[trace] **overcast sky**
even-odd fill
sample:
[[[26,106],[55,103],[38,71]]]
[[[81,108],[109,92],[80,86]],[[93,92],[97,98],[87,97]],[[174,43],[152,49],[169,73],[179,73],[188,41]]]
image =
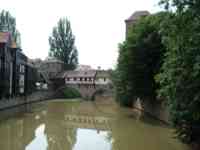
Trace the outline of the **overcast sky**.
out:
[[[76,43],[79,53],[79,63],[82,64],[90,65],[95,68],[99,66],[105,69],[112,68],[115,66],[118,54],[118,44],[124,40],[125,36],[125,25],[124,20],[130,16],[135,10],[147,10],[153,13],[161,10],[157,4],[160,0],[0,0],[0,9],[8,10],[12,16],[16,17],[17,27],[21,34],[22,49],[27,56],[31,58],[40,58],[44,59],[47,57],[49,48],[48,38],[52,31],[52,29],[57,23],[60,17],[68,17],[71,23],[72,30],[76,38]]]

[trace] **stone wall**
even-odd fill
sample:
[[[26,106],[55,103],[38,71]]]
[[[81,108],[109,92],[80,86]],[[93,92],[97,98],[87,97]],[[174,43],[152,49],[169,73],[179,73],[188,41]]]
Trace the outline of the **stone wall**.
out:
[[[6,99],[1,99],[0,102],[0,110],[8,108],[14,107],[25,104],[41,101],[49,99],[53,99],[54,97],[54,92],[50,91],[39,91],[35,92],[28,96],[23,96],[17,97]]]
[[[152,116],[166,123],[170,124],[169,112],[169,108],[168,107],[165,103],[166,102],[160,101],[153,102],[153,103],[147,100],[145,101],[143,101],[138,98],[134,103],[133,106],[134,108],[144,111],[146,113],[147,113]]]

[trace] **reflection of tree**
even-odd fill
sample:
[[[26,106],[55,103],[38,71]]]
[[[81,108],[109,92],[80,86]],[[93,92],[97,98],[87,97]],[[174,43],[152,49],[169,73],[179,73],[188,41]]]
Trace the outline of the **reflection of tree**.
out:
[[[76,142],[76,128],[68,127],[66,125],[64,121],[64,117],[65,115],[71,108],[61,105],[57,103],[51,104],[51,102],[48,106],[47,115],[45,122],[46,126],[45,133],[47,134],[48,146],[48,150],[64,150],[62,149],[72,150],[73,146]],[[55,109],[58,108],[60,109]]]
[[[148,149],[149,150],[155,150],[159,149],[166,150],[173,149],[182,150],[186,150],[187,148],[175,139],[172,138],[172,133],[171,135],[170,129],[160,125],[157,122],[157,120],[144,118],[141,118],[140,121],[133,118],[125,117],[121,118],[117,118],[111,125],[112,127],[112,138],[108,138],[112,144],[112,149],[115,150],[127,150],[131,149],[142,150]],[[148,120],[148,122],[145,121]]]
[[[34,114],[27,114],[27,116],[14,116],[18,119],[14,119],[6,121],[4,124],[0,125],[0,146],[2,150],[24,150],[28,144],[32,142],[34,140],[35,136],[35,131],[40,124],[41,124],[41,120],[36,120]]]
[[[11,125],[11,123],[4,125],[0,125],[0,149],[5,150],[9,150],[13,149],[18,150],[25,148],[23,146],[23,144],[19,143],[19,140],[22,140],[23,143],[23,136],[20,134],[24,132],[21,130],[21,126],[23,122],[24,121],[16,121],[16,123],[12,123]]]
[[[52,105],[48,105],[41,110],[38,110],[39,106],[32,111],[29,110],[25,115],[23,110],[22,113],[18,113],[14,115],[11,117],[16,119],[11,119],[7,121],[5,120],[0,123],[0,149],[5,150],[25,150],[30,143],[31,143],[35,140],[36,136],[35,137],[35,132],[41,124],[45,124],[45,133],[47,138],[48,146],[48,150],[60,150],[66,149],[71,150],[76,141],[76,129],[74,128],[67,127],[64,122],[64,115],[72,108],[68,108],[64,106],[63,107],[63,102],[59,107],[56,103]],[[60,109],[55,109],[58,108]]]
[[[116,120],[116,122],[112,124],[112,146],[114,150],[127,149],[136,149],[140,150],[146,149],[151,150],[160,149],[164,150],[173,149],[168,147],[171,146],[166,144],[171,141],[167,138],[167,132],[169,132],[168,130],[166,133],[165,129],[161,128],[157,126],[153,126],[150,124],[146,124],[145,122],[139,121],[133,118],[121,118],[120,120]]]
[[[132,148],[132,143],[135,142],[130,140],[134,140],[133,137],[134,133],[130,130],[129,125],[126,126],[126,124],[123,120],[123,122],[118,120],[117,122],[112,124],[112,133],[110,133],[109,137],[110,141],[112,144],[112,149],[114,150],[127,149],[127,150]]]
[[[112,132],[110,131],[108,131],[105,137],[106,141],[109,141],[107,142],[111,143],[113,139],[112,134]]]
[[[125,111],[115,114],[114,118],[110,119],[110,118],[100,114],[96,114],[84,113],[87,107],[74,103],[47,103],[41,110],[41,105],[32,111],[18,115],[17,116],[15,112],[15,116],[10,119],[0,122],[0,149],[5,150],[25,150],[30,143],[37,144],[35,139],[39,140],[38,139],[35,133],[41,125],[41,124],[45,126],[43,131],[42,129],[42,137],[44,137],[48,144],[48,150],[72,150],[74,146],[77,141],[77,128],[87,128],[100,129],[96,132],[104,137],[104,139],[112,144],[112,150],[125,150],[134,149],[138,150],[142,149],[154,150],[159,149],[166,150],[173,149],[182,150],[186,150],[186,148],[172,138],[169,129],[162,126],[158,124],[155,120],[148,118],[143,117],[138,120],[136,118],[126,115],[131,113]],[[94,112],[97,110],[92,110],[89,112]]]
[[[66,128],[63,126],[61,126],[57,124],[51,125],[53,124],[49,125],[51,126],[47,125],[46,131],[48,143],[48,150],[60,150],[65,149],[72,150],[74,143],[75,145],[76,139],[76,129],[72,128]],[[66,132],[63,132],[64,131]]]

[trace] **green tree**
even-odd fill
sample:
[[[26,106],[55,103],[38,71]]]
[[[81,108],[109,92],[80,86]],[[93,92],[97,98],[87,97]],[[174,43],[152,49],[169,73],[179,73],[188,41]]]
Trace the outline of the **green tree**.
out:
[[[177,130],[177,134],[179,138],[186,142],[199,142],[200,140],[200,87],[200,34],[200,0],[163,0],[162,3],[164,3],[167,9],[173,7],[174,10],[173,17],[169,18],[163,18],[166,22],[167,26],[165,29],[165,35],[163,40],[167,48],[164,61],[160,74],[156,78],[159,83],[161,87],[159,91],[159,94],[167,99],[170,107],[171,117],[174,124]]]
[[[12,16],[11,15],[8,11],[2,10],[0,13],[0,30],[9,31],[11,34],[14,41],[16,42],[17,46],[19,46],[20,48],[21,43],[19,42],[21,42],[20,38],[20,34],[18,30],[16,28],[16,19]]]
[[[130,69],[132,65],[132,61],[131,56],[133,56],[129,54],[132,52],[128,49],[128,44],[126,40],[125,42],[119,45],[119,54],[117,67],[112,76],[113,76],[113,80],[115,87],[116,100],[122,105],[129,106],[131,106],[133,101],[134,93],[132,93],[133,90],[131,84],[131,78],[132,70]]]
[[[49,54],[50,57],[54,57],[64,62],[67,70],[75,69],[78,63],[78,52],[75,46],[75,38],[73,34],[72,33],[71,26],[69,21],[67,18],[63,18],[59,20],[57,26],[53,28],[53,30],[52,34],[49,38],[50,49]]]
[[[126,105],[131,105],[133,100],[137,97],[139,97],[143,99],[154,100],[156,99],[156,91],[159,85],[155,81],[154,76],[159,72],[162,62],[163,55],[165,51],[165,47],[162,43],[160,32],[160,28],[162,20],[162,18],[165,13],[159,13],[157,14],[148,16],[140,19],[138,23],[134,24],[132,28],[129,33],[128,37],[124,43],[120,45],[119,55],[117,68],[116,73],[115,80],[117,99],[121,102]]]

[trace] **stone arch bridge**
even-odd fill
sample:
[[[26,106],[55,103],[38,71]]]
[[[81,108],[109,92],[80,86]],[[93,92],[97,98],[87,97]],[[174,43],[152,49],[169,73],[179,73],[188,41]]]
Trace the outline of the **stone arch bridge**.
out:
[[[62,86],[57,89],[56,92],[57,93],[61,92],[64,88],[68,87],[76,89],[81,94],[82,98],[89,100],[94,100],[96,95],[110,95],[111,93],[111,87],[110,89],[109,85],[103,85],[87,84],[68,84],[63,86]]]

